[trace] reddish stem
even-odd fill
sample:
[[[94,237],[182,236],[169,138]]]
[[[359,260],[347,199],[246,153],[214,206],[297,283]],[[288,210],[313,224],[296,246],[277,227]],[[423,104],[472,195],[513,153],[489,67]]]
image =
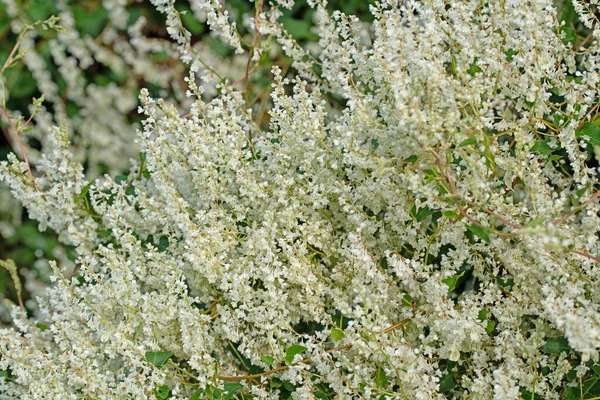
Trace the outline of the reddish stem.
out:
[[[33,178],[33,176],[27,156],[22,142],[19,136],[20,131],[16,128],[9,116],[6,110],[0,104],[0,111],[3,113],[9,124],[15,133],[16,139],[22,154],[25,163],[26,163],[29,175]],[[31,120],[31,118],[27,121]]]

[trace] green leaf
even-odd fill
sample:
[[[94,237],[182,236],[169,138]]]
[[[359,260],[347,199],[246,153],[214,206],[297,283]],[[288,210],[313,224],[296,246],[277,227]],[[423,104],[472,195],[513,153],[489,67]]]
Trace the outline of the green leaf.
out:
[[[413,164],[418,160],[418,156],[414,155],[412,155],[403,160],[405,161],[405,162]]]
[[[597,398],[598,395],[600,395],[600,384],[598,376],[592,376],[585,381],[582,386],[583,392],[583,399],[592,398]]]
[[[451,67],[452,75],[456,76],[458,72],[457,65],[457,61],[455,56],[453,54],[451,61]]]
[[[116,175],[114,179],[115,183],[120,184],[124,183],[126,184],[128,180],[128,176],[126,175]]]
[[[461,218],[459,214],[455,212],[450,210],[447,210],[442,212],[442,215],[448,218],[457,219]]]
[[[561,35],[564,31],[564,38],[562,39],[565,43],[569,42],[571,43],[575,42],[576,38],[576,30],[570,27],[564,26],[560,28]]]
[[[171,357],[172,353],[171,351],[166,351],[162,352],[146,352],[145,357],[148,362],[158,367],[163,366],[170,357]]]
[[[527,226],[530,227],[536,227],[543,224],[545,220],[545,219],[541,217],[536,217],[538,218],[533,219],[527,223]]]
[[[424,208],[419,208],[417,212],[416,213],[416,220],[419,222],[421,222],[434,213],[434,211],[427,207],[422,207]]]
[[[594,364],[590,366],[594,373],[600,377],[600,364]]]
[[[345,335],[343,331],[337,328],[332,328],[331,331],[330,335],[334,341],[338,341],[342,339]]]
[[[204,390],[200,389],[201,390],[196,391],[190,398],[189,400],[199,400],[201,399],[203,394],[204,394]]]
[[[560,17],[560,22],[564,21],[566,25],[573,25],[577,20],[577,13],[575,10],[571,0],[566,0],[564,4]]]
[[[402,301],[404,306],[406,306],[411,307],[413,304],[413,299],[409,294],[405,294]]]
[[[224,383],[224,391],[225,395],[223,399],[228,400],[232,399],[236,392],[240,391],[245,387],[241,384],[236,382],[228,382]]]
[[[579,387],[570,387],[565,391],[566,399],[567,400],[580,400],[581,398],[581,391]]]
[[[487,311],[484,307],[483,310],[482,308],[478,314],[478,317],[479,321],[485,321],[487,318]]]
[[[477,58],[475,58],[475,61],[469,65],[468,74],[472,76],[473,78],[478,72],[482,72],[482,69],[476,64]]]
[[[161,399],[166,399],[169,397],[170,389],[167,385],[161,385],[156,391],[156,395]]]
[[[42,332],[48,329],[48,325],[47,325],[43,323],[38,323],[37,322],[36,327],[38,327]]]
[[[446,392],[452,389],[456,386],[456,382],[455,378],[456,376],[456,372],[451,372],[445,375],[444,375],[440,381],[439,390],[442,393]]]
[[[162,236],[159,238],[159,242],[157,248],[159,252],[163,252],[168,248],[169,244],[169,240],[167,236]]]
[[[487,323],[487,325],[485,329],[488,334],[489,334],[494,330],[496,323],[496,321],[492,320],[488,320]]]
[[[456,284],[461,277],[465,274],[465,270],[459,274],[455,275],[454,275],[441,281],[448,285],[448,293],[452,292],[456,288]]]
[[[554,337],[556,338],[551,338],[547,340],[547,341],[542,348],[542,351],[547,354],[559,354],[562,352],[569,352],[571,349],[566,339],[562,337]]]
[[[465,271],[464,271],[459,274],[450,277],[443,280],[442,282],[446,284],[449,288],[449,293],[455,290],[458,280],[464,275]]]
[[[476,138],[472,137],[462,141],[459,145],[459,147],[470,146],[468,145],[476,144],[477,142]]]
[[[274,362],[274,358],[271,356],[261,356],[260,358],[262,362],[263,362],[271,366],[272,366]]]
[[[489,244],[490,243],[490,239],[489,235],[490,231],[488,228],[483,228],[477,225],[473,224],[472,224],[468,226],[467,225],[467,229],[482,239]]]
[[[285,360],[287,364],[291,364],[293,362],[294,358],[297,354],[301,354],[305,352],[307,349],[306,347],[299,345],[292,345],[285,350],[286,353]]]
[[[549,139],[544,139],[546,140],[538,140],[530,150],[535,151],[542,155],[547,155],[552,153],[553,149],[548,145]]]
[[[504,53],[506,57],[507,61],[511,62],[513,60],[514,56],[518,54],[518,51],[512,49],[508,49],[508,50],[504,52]]]
[[[587,121],[581,131],[576,130],[576,136],[582,138],[592,145],[600,145],[600,127],[597,126]]]
[[[385,388],[388,386],[389,382],[384,369],[380,366],[379,366],[376,373],[375,380],[376,386],[379,388]]]

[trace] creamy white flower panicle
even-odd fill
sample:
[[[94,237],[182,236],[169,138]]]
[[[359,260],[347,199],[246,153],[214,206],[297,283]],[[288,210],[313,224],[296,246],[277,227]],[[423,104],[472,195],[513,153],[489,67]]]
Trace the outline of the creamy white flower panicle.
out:
[[[13,328],[0,330],[0,370],[10,370],[10,379],[0,379],[0,395],[28,398],[154,398],[168,390],[171,399],[208,398],[216,393],[242,393],[249,398],[464,398],[477,399],[562,398],[566,390],[596,368],[600,350],[599,183],[590,152],[597,134],[599,42],[588,41],[584,52],[574,53],[573,45],[563,40],[552,1],[378,1],[371,9],[374,19],[371,26],[339,11],[329,12],[324,1],[313,1],[319,52],[311,56],[276,22],[281,12],[273,5],[257,14],[257,34],[274,35],[285,54],[293,59],[296,76],[274,66],[268,129],[256,122],[258,108],[224,78],[215,87],[215,96],[205,96],[194,67],[188,78],[188,111],[183,119],[178,102],[162,100],[141,89],[139,111],[144,117],[137,139],[142,154],[125,181],[106,176],[89,184],[69,148],[66,128],[49,130],[49,149],[40,156],[36,178],[31,178],[14,155],[0,165],[0,176],[35,219],[78,249],[77,274],[71,278],[53,263],[56,284],[39,300],[46,331],[13,308]],[[166,17],[168,32],[177,44],[183,62],[193,63],[204,50],[192,43],[173,0],[151,0]],[[238,34],[217,0],[191,2],[194,13],[236,50],[241,50]],[[63,75],[76,85],[81,62],[111,58],[90,44],[77,55],[67,57],[60,42],[52,50]],[[80,91],[104,108],[108,119],[133,107],[105,104],[120,98],[120,88]],[[120,49],[122,55],[148,54],[156,43],[142,37],[140,20],[130,31],[135,40]],[[593,5],[581,0],[572,3],[590,33],[597,29]],[[94,123],[117,131],[118,127],[100,119]],[[278,1],[281,7],[293,7],[293,1]],[[125,55],[113,68],[130,63]],[[118,10],[122,2],[105,2]]]

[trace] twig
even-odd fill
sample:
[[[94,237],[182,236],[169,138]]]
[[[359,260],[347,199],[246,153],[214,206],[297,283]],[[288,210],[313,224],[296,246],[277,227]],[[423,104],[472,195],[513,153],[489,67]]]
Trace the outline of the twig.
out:
[[[599,197],[600,197],[600,190],[599,190],[589,199],[584,203],[581,205],[577,207],[572,211],[564,216],[553,221],[552,224],[556,226],[563,222],[584,208],[595,200]]]
[[[15,126],[9,116],[6,110],[0,104],[0,110],[4,115],[8,122],[11,128],[14,130],[17,142],[22,154],[25,163],[26,163],[29,175],[33,178],[33,176],[24,147],[19,135],[19,131]]]
[[[11,51],[1,70],[0,71],[0,75],[2,75],[7,67],[12,63],[12,61],[14,54],[19,46],[22,39],[20,35],[17,41]]]
[[[311,361],[312,359],[310,356],[298,362],[290,365],[282,366],[275,368],[271,370],[256,374],[239,376],[227,376],[217,375],[216,378],[223,381],[228,381],[232,382],[257,379],[266,376],[270,375],[287,370],[291,367],[301,364],[305,364]],[[400,321],[387,328],[375,333],[378,335],[391,332],[397,329],[407,323],[411,318],[407,318]],[[329,354],[339,351],[349,349],[352,347],[352,344],[348,344],[346,345],[340,346],[327,350],[326,353]]]
[[[570,251],[574,253],[580,255],[593,260],[597,262],[600,262],[600,258],[592,255],[582,250],[575,249]]]

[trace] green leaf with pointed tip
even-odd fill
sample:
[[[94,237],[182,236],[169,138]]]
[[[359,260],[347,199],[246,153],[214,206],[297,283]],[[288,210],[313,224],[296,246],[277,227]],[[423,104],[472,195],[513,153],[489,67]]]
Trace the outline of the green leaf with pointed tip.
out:
[[[600,128],[592,123],[586,122],[582,130],[581,131],[577,130],[575,135],[580,138],[583,138],[591,144],[594,145],[600,145]]]
[[[424,208],[419,208],[416,214],[416,219],[418,222],[422,222],[423,221],[429,216],[433,214],[434,212],[433,210],[427,207],[422,207]]]
[[[379,388],[386,388],[389,384],[387,376],[384,369],[380,366],[379,366],[376,373],[375,380],[376,386]]]
[[[294,358],[297,354],[301,354],[305,352],[307,349],[306,347],[299,345],[292,345],[285,350],[286,353],[285,360],[287,364],[291,364],[293,362]]]
[[[338,341],[342,339],[345,335],[343,331],[337,328],[332,328],[330,334],[332,338],[334,341]]]
[[[485,321],[487,318],[487,310],[484,308],[482,308],[478,314],[478,317],[479,321]]]
[[[497,322],[493,320],[489,320],[488,319],[487,324],[485,329],[488,334],[489,334],[494,330],[496,323]]]
[[[489,244],[490,243],[490,239],[489,235],[490,231],[488,228],[483,228],[477,225],[473,224],[472,224],[468,226],[467,225],[467,229],[480,238]]]
[[[158,367],[163,366],[171,356],[173,352],[169,351],[165,351],[163,352],[146,352],[145,357],[148,362]]]
[[[224,385],[224,399],[227,400],[233,399],[234,395],[245,387],[241,384],[236,382],[226,382]]]
[[[547,140],[538,140],[530,150],[535,151],[542,155],[547,155],[552,153],[553,149],[548,145],[549,139],[545,139]]]
[[[418,160],[418,156],[414,155],[412,155],[404,159],[405,162],[413,164]]]
[[[271,356],[261,356],[260,358],[262,362],[263,362],[271,366],[272,366],[274,362],[274,358]]]
[[[477,142],[476,138],[471,137],[463,141],[459,144],[459,147],[470,146],[468,145],[476,144]]]
[[[456,382],[455,378],[456,376],[456,372],[451,372],[445,375],[444,375],[440,381],[439,390],[442,394],[443,393],[452,389],[456,386]]]
[[[43,323],[38,323],[37,322],[36,327],[38,327],[42,332],[48,329],[48,325],[47,325]]]
[[[459,219],[460,217],[460,215],[459,214],[455,212],[450,210],[445,210],[447,211],[443,211],[442,214],[445,217],[455,219]]]
[[[562,352],[569,352],[571,349],[566,339],[562,337],[557,337],[553,338],[549,338],[546,342],[542,348],[542,351],[547,354],[559,354]]]
[[[455,290],[458,280],[464,275],[465,271],[464,271],[459,274],[450,277],[443,280],[441,281],[444,283],[449,287],[448,293],[449,291],[449,293]]]

